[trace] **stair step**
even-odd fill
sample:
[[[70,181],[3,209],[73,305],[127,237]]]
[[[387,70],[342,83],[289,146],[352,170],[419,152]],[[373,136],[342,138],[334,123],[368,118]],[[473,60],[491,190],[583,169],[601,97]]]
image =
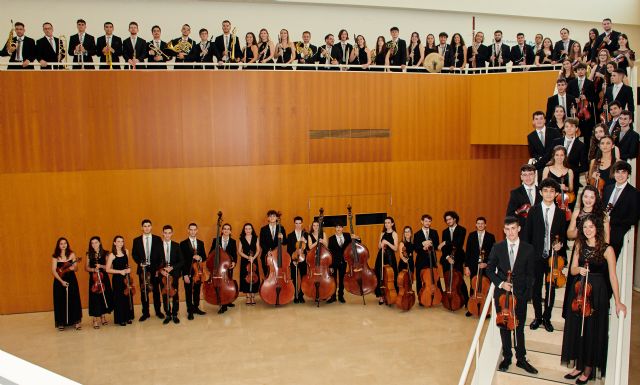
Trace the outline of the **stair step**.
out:
[[[555,330],[563,330],[564,326],[564,318],[562,318],[562,308],[554,308],[552,312],[551,318],[551,322]],[[527,309],[526,329],[528,327],[535,317],[535,314],[533,306],[531,303],[529,303]],[[540,327],[536,332],[541,330],[546,333],[543,326]]]
[[[523,381],[537,380],[548,381],[546,382],[526,382],[533,384],[562,383],[560,384],[575,384],[575,380],[569,380],[564,378],[564,375],[571,371],[560,363],[560,355],[527,350],[527,358],[530,364],[534,366],[540,372],[536,375],[530,374],[515,365],[515,360],[507,372],[508,373],[520,376],[514,383],[520,384],[525,382]],[[602,382],[596,381],[595,384],[602,384]],[[496,372],[497,376],[500,372]],[[522,377],[530,377],[527,379]]]
[[[525,339],[527,351],[534,351],[560,355],[562,347],[563,331],[557,329],[550,333],[545,331],[525,329]]]
[[[522,385],[552,385],[563,384],[560,382],[554,381],[533,377],[524,376],[516,373],[504,372],[497,371],[492,383],[492,385],[511,385],[515,384]]]

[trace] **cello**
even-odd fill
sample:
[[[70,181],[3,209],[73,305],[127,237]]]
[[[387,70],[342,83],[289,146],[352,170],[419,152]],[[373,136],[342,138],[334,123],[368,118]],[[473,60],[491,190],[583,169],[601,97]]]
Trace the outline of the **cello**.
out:
[[[386,245],[383,245],[381,251],[381,274],[382,279],[381,286],[381,293],[383,297],[384,303],[390,306],[396,303],[397,298],[397,294],[395,286],[395,274],[393,268],[389,265],[384,265],[384,258],[386,251]]]
[[[399,286],[398,294],[396,300],[396,306],[404,311],[408,311],[414,306],[415,302],[415,293],[413,290],[412,274],[410,264],[407,263],[407,270],[404,270],[398,273],[398,288]],[[406,249],[405,247],[402,253],[405,258],[411,258],[411,256],[407,255]]]
[[[458,270],[454,269],[454,263],[449,263],[449,269],[443,273],[445,284],[445,291],[442,300],[443,306],[450,311],[456,311],[464,306],[463,298],[460,291],[463,278],[461,273]],[[450,257],[455,260],[455,256],[457,249],[455,245],[452,245]]]
[[[336,283],[329,272],[332,262],[332,255],[326,246],[318,240],[315,247],[310,250],[307,254],[306,260],[307,264],[307,274],[302,279],[301,287],[304,294],[315,301],[318,308],[321,300],[325,300],[335,294],[336,290]],[[320,207],[318,220],[319,226],[318,238],[322,238],[323,231],[324,209]]]
[[[485,250],[481,250],[479,256],[477,274],[471,279],[471,286],[474,291],[473,295],[469,299],[467,306],[468,309],[474,316],[479,317],[482,311],[482,309],[487,298],[488,291],[490,287],[490,280],[484,273],[484,269],[480,268],[480,264],[485,262]]]
[[[438,268],[433,266],[433,261],[435,258],[433,246],[429,246],[428,249],[429,266],[422,269],[420,274],[423,285],[419,292],[419,303],[425,307],[429,307],[439,305],[442,301],[442,291],[436,284],[440,279]]]
[[[506,330],[514,331],[518,325],[519,322],[515,315],[516,298],[512,291],[506,291],[498,297],[498,303],[501,310],[497,312],[496,323],[497,326]],[[509,269],[507,276],[506,282],[512,285],[512,273]]]
[[[216,228],[216,247],[209,255],[206,261],[206,266],[210,273],[209,279],[204,282],[203,289],[204,297],[207,302],[213,305],[226,305],[232,303],[238,296],[238,283],[229,276],[229,270],[232,263],[232,259],[226,251],[221,249],[221,238],[220,234],[222,219],[222,212],[219,210]]]
[[[295,293],[295,289],[290,277],[290,268],[291,258],[287,252],[282,246],[280,213],[277,213],[277,220],[276,235],[278,238],[278,243],[275,249],[269,251],[267,255],[267,263],[269,267],[269,275],[263,281],[259,291],[262,299],[268,304],[277,306],[281,305],[285,305],[293,301]]]
[[[343,255],[348,267],[344,279],[344,285],[347,291],[355,295],[362,296],[363,300],[363,304],[366,304],[364,296],[373,292],[377,285],[377,278],[374,272],[368,265],[369,256],[369,252],[366,246],[352,238],[351,246],[346,248]],[[354,234],[352,208],[351,204],[347,205],[349,225],[351,234]]]

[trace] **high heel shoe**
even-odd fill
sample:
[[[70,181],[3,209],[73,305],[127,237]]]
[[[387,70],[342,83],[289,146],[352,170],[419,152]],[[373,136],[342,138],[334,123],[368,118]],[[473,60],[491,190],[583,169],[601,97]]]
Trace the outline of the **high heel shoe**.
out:
[[[571,373],[566,374],[564,377],[565,379],[569,379],[572,380],[577,378],[584,372],[582,371],[579,372],[574,375],[571,375]]]
[[[576,380],[576,384],[586,384],[593,379],[593,373],[592,373],[586,378],[588,379],[582,380],[578,377]]]

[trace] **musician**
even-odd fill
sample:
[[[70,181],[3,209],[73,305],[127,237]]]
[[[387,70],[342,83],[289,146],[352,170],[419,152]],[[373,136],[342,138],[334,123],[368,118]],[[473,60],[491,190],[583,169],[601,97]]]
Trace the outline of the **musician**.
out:
[[[588,37],[588,41],[583,48],[583,54],[586,60],[588,65],[591,65],[593,58],[596,54],[597,47],[595,44],[597,38],[599,34],[597,28],[593,28],[589,30]]]
[[[171,52],[167,50],[167,43],[161,40],[161,29],[158,25],[154,25],[151,30],[153,38],[148,44],[148,49],[146,57],[147,59],[147,63],[165,63],[170,60]],[[145,68],[158,70],[163,69],[167,69],[167,65],[155,65],[153,66],[148,66]]]
[[[574,192],[574,182],[575,178],[573,170],[569,166],[567,153],[567,149],[562,144],[558,144],[553,148],[542,174],[542,179],[550,178],[556,181],[560,186],[559,194]],[[573,205],[569,205],[569,209],[573,210]]]
[[[200,42],[193,47],[189,54],[189,61],[200,64],[193,67],[200,69],[213,69],[214,65],[211,64],[207,65],[203,63],[218,63],[218,59],[220,58],[220,54],[215,45],[209,40],[208,31],[205,27],[199,30]]]
[[[351,52],[349,59],[349,64],[354,65],[360,65],[362,68],[350,68],[351,71],[361,71],[368,70],[369,68],[370,53],[367,47],[366,41],[363,35],[357,35],[354,49]]]
[[[424,48],[421,44],[418,32],[412,32],[410,40],[410,44],[407,51],[408,63],[407,61],[409,67],[415,67],[413,68],[408,68],[407,72],[424,72],[423,63],[425,57],[424,52]]]
[[[272,63],[275,53],[276,55],[275,45],[270,39],[268,31],[264,28],[260,30],[259,35],[258,49],[259,53],[258,59],[257,63]],[[273,67],[267,66],[259,66],[258,69],[264,70],[269,69],[273,69]]]
[[[488,277],[496,287],[494,296],[497,310],[499,310],[499,297],[509,290],[516,298],[514,313],[517,324],[515,331],[517,366],[534,375],[539,372],[526,360],[526,352],[524,330],[527,312],[527,303],[531,296],[533,285],[536,260],[533,247],[523,239],[519,237],[520,227],[516,218],[512,216],[507,216],[504,221],[504,231],[506,239],[498,243],[493,247],[489,256],[486,272]],[[512,350],[511,331],[501,328],[500,332],[502,343],[502,351],[503,359],[499,365],[498,369],[503,372],[507,371],[511,363],[513,354]],[[512,272],[512,283],[506,282],[508,272]]]
[[[184,260],[182,273],[186,304],[188,316],[188,320],[194,320],[194,314],[202,315],[207,314],[199,308],[200,302],[200,297],[202,281],[197,283],[193,282],[193,278],[194,272],[193,263],[200,262],[204,271],[207,257],[204,246],[204,241],[197,239],[198,229],[198,225],[192,222],[188,226],[188,238],[180,242],[180,249]]]
[[[396,292],[397,290],[397,262],[395,254],[398,248],[398,236],[395,228],[395,224],[393,218],[389,216],[385,218],[383,229],[380,235],[378,245],[378,251],[375,262],[375,272],[379,284],[374,293],[379,300],[379,305],[384,304],[384,293],[381,288],[384,283],[382,270],[384,265],[388,265],[392,268],[394,276],[393,279]]]
[[[544,39],[542,34],[538,33],[539,34],[536,34],[534,39],[535,43],[532,47],[533,52],[534,56],[537,55],[538,52],[543,49],[543,43]]]
[[[267,217],[268,223],[260,229],[260,233],[259,238],[260,248],[262,252],[261,257],[263,272],[265,279],[269,274],[269,270],[267,260],[267,258],[269,251],[277,249],[279,238],[284,248],[287,244],[286,233],[284,226],[280,225],[280,233],[276,234],[277,227],[278,213],[272,209],[267,212]]]
[[[615,101],[619,102],[622,109],[626,109],[633,115],[635,110],[635,105],[632,88],[629,86],[622,83],[626,75],[625,71],[621,69],[617,69],[612,73],[611,78],[612,84],[607,87],[605,94],[605,98],[609,101]]]
[[[113,35],[114,27],[112,22],[106,21],[103,26],[106,35],[97,38],[96,45],[96,52],[100,62],[105,64],[99,66],[100,69],[120,69],[119,63],[123,47],[121,38],[117,36]],[[111,66],[108,64],[107,55],[110,51],[111,60]]]
[[[577,191],[580,186],[579,182],[580,174],[587,171],[589,166],[587,155],[587,149],[584,143],[577,138],[577,129],[579,122],[577,118],[568,118],[564,127],[564,137],[554,139],[552,143],[552,147],[554,150],[557,146],[561,146],[566,149],[566,159],[568,167],[572,170],[573,178],[573,190],[577,192]],[[552,151],[546,157],[547,162],[552,158]]]
[[[231,33],[231,22],[225,19],[222,23],[222,34],[216,37],[214,42],[215,48],[219,55],[217,58],[224,63],[234,62],[232,63],[240,62],[242,57],[242,53],[239,41],[235,33]]]
[[[76,24],[78,33],[71,36],[69,40],[68,52],[73,54],[73,62],[82,64],[72,66],[75,69],[84,69],[85,67],[84,63],[87,63],[89,68],[93,69],[93,57],[96,53],[96,45],[94,37],[86,33],[86,22],[82,19],[78,19]]]
[[[434,246],[439,244],[439,237],[437,231],[430,228],[432,223],[432,217],[428,214],[423,214],[421,217],[421,229],[414,234],[413,241],[413,249],[416,253],[415,260],[416,289],[419,290],[423,287],[421,276],[421,271],[425,268],[437,268],[437,263]],[[440,286],[439,280],[436,285]],[[420,302],[419,306],[423,306]]]
[[[466,234],[466,229],[462,226],[458,225],[459,217],[455,211],[446,211],[443,216],[447,228],[442,231],[442,240],[438,247],[442,254],[440,260],[443,270],[448,269],[452,264],[454,269],[464,274],[463,268],[466,258],[464,249],[464,245]],[[460,289],[466,307],[469,297],[468,289],[463,279]]]
[[[279,42],[277,46],[276,58],[276,62],[282,64],[291,64],[295,60],[296,56],[295,47],[293,43],[290,39],[288,30],[282,29],[279,35]],[[283,70],[290,70],[292,66],[286,65],[276,66],[276,69]]]
[[[514,67],[517,68],[512,68],[512,72],[520,72],[526,69],[516,67],[523,66],[532,65],[534,62],[534,55],[532,47],[527,44],[524,33],[519,32],[521,33],[517,33],[516,39],[518,44],[512,47],[511,46],[510,57]]]
[[[140,67],[138,63],[143,62],[147,54],[147,42],[143,39],[138,37],[138,23],[132,20],[129,25],[130,38],[123,41],[123,58],[130,66],[133,69]],[[144,65],[140,68],[144,69]]]
[[[561,69],[559,74],[559,78],[565,78],[568,83],[575,79],[576,75],[571,60],[567,57],[561,60]]]
[[[598,159],[602,157],[602,153],[599,147],[600,140],[605,136],[609,136],[607,127],[604,123],[600,123],[594,127],[594,132],[591,141],[588,153],[588,159],[590,163],[594,159]],[[616,159],[620,159],[620,149],[614,145],[611,151],[612,156]]]
[[[495,236],[487,231],[486,230],[486,218],[481,216],[476,219],[476,230],[470,233],[467,238],[466,249],[466,257],[464,271],[465,276],[469,277],[469,283],[478,273],[478,268],[482,269],[486,272],[488,257],[495,242]],[[483,262],[480,262],[481,251],[484,251],[484,258]],[[470,317],[472,313],[467,311],[465,315],[466,317]]]
[[[604,187],[615,183],[615,180],[613,176],[612,168],[614,164],[618,159],[614,150],[614,142],[612,137],[608,135],[604,135],[598,142],[599,151],[597,153],[596,158],[590,162],[589,173],[590,176],[595,179],[600,179],[604,180]]]
[[[535,163],[535,168],[540,172],[544,167],[543,158],[549,151],[552,145],[554,139],[561,137],[560,132],[556,129],[545,126],[545,114],[541,111],[535,111],[532,115],[532,122],[534,130],[528,134],[527,138],[530,157]]]
[[[599,35],[595,42],[594,46],[598,49],[595,50],[598,51],[601,49],[606,49],[611,56],[619,47],[619,43],[618,41],[620,34],[619,32],[613,30],[613,25],[610,18],[605,18],[602,22],[603,29],[603,33]],[[594,61],[596,52],[594,50],[592,59],[590,60]]]
[[[556,106],[562,106],[565,111],[571,107],[575,102],[576,96],[567,94],[566,90],[567,88],[567,84],[566,79],[562,78],[558,78],[556,82],[557,94],[551,96],[547,99],[546,116],[549,117],[553,116]],[[547,122],[551,124],[551,121]]]
[[[209,255],[215,252],[218,243],[220,244],[220,248],[226,252],[231,259],[231,264],[228,270],[228,277],[233,280],[233,274],[237,261],[237,244],[235,239],[231,238],[232,226],[228,223],[222,224],[221,235],[219,238],[214,238],[209,251]],[[227,304],[222,304],[218,310],[218,314],[221,314],[227,311],[228,307],[235,307],[235,304],[232,302]]]
[[[291,276],[294,286],[298,291],[294,299],[294,303],[305,303],[303,292],[300,290],[301,284],[297,277],[304,277],[307,273],[307,264],[305,263],[306,253],[309,249],[307,247],[307,233],[303,227],[303,218],[297,215],[294,219],[294,230],[287,237],[287,251],[291,258],[291,262],[290,266],[291,270]]]
[[[12,64],[8,65],[8,69],[14,70],[29,69],[30,64],[37,59],[37,51],[35,39],[30,38],[25,35],[25,25],[21,22],[15,22],[14,25],[15,35],[12,41],[13,44],[8,47],[5,44],[0,52],[0,57],[5,56],[10,56],[9,63],[19,63],[17,64]]]
[[[133,240],[132,251],[132,256],[137,265],[137,273],[139,280],[140,295],[142,307],[142,315],[139,319],[139,322],[143,322],[150,317],[149,308],[149,293],[146,287],[150,285],[152,289],[155,313],[158,318],[164,319],[165,315],[161,312],[159,282],[158,278],[155,273],[161,263],[163,256],[162,239],[158,236],[152,234],[152,221],[144,218],[141,224],[142,234]]]
[[[245,47],[243,51],[243,55],[242,62],[245,63],[255,63],[258,59],[259,52],[257,43],[255,35],[252,31],[245,34]],[[256,66],[247,66],[243,68],[250,69],[256,69]]]
[[[502,43],[502,36],[503,34],[501,30],[496,30],[494,33],[494,42],[491,47],[491,55],[489,59],[490,64],[489,65],[493,67],[505,66],[509,63],[510,59],[510,47]],[[488,72],[506,72],[506,69],[498,69],[496,70],[491,70]]]
[[[134,311],[132,294],[133,286],[129,261],[129,252],[124,246],[125,242],[123,236],[115,235],[111,251],[107,258],[106,271],[113,275],[113,299],[114,323],[124,326],[131,324],[134,318]]]
[[[579,63],[585,63],[586,66],[586,61],[587,60],[583,59],[582,53],[582,49],[580,43],[576,41],[572,44],[570,48],[570,52],[567,59],[571,60],[573,66],[575,67]]]
[[[596,96],[593,82],[586,78],[586,64],[582,63],[578,63],[576,67],[577,78],[569,81],[567,91],[569,94],[576,95],[576,105],[579,105],[580,101],[586,100],[588,103],[587,107],[591,114],[590,119],[582,119],[579,124],[579,127],[586,144],[589,143],[592,133],[592,128],[595,124],[594,104],[596,103]]]
[[[336,283],[338,301],[341,303],[345,303],[344,294],[344,278],[346,270],[346,262],[344,258],[344,252],[351,245],[352,239],[359,239],[359,237],[343,232],[343,223],[336,223],[335,228],[335,234],[328,238],[328,248],[332,256],[332,262],[331,273]],[[334,293],[326,303],[332,303],[336,301],[336,294]]]
[[[630,51],[627,34],[621,33],[618,39],[619,48],[613,52],[614,60],[617,64],[619,69],[623,69],[628,76],[627,68],[633,67],[635,60],[635,52],[631,50]]]
[[[387,50],[386,40],[385,40],[384,36],[378,36],[376,40],[376,44],[374,48],[371,53],[371,64],[378,66],[384,66],[386,62]],[[370,70],[380,72],[386,71],[384,68],[373,68]]]
[[[259,293],[260,281],[258,265],[258,261],[256,260],[261,253],[260,245],[258,241],[258,237],[251,223],[245,223],[243,227],[243,234],[240,238],[240,248],[237,250],[241,258],[240,267],[240,291],[246,293],[246,305],[255,305],[255,293]],[[255,282],[249,279],[250,274],[255,278]],[[249,271],[253,268],[253,272]]]
[[[465,67],[467,60],[467,50],[463,37],[458,33],[454,33],[451,39],[450,50],[448,51],[450,68],[449,69],[453,72],[455,72],[455,69],[461,69]]]
[[[331,34],[327,34],[325,37],[325,45],[318,48],[318,53],[317,57],[318,59],[318,63],[324,64],[324,66],[319,66],[318,69],[323,70],[337,70],[337,67],[329,67],[330,64],[337,65],[338,61],[333,55],[334,36]]]
[[[336,63],[341,65],[348,64],[348,60],[353,47],[349,42],[348,44],[349,36],[347,30],[343,29],[338,32],[338,37],[339,43],[332,45],[331,56],[338,62]]]
[[[169,275],[173,278],[171,284],[176,293],[172,298],[172,304],[169,308],[169,293],[162,295],[162,301],[166,316],[163,322],[165,325],[172,321],[176,324],[180,322],[178,316],[179,305],[178,288],[178,283],[179,279],[182,274],[183,259],[179,244],[171,239],[173,234],[173,229],[171,225],[165,225],[163,228],[163,238],[162,242],[163,252],[162,259],[159,265],[159,270],[156,272],[161,283],[164,275],[168,280]]]
[[[563,133],[567,117],[566,112],[564,107],[557,105],[554,110],[548,126],[550,129],[554,129],[558,132]],[[572,111],[576,111],[575,110],[572,105]]]
[[[108,252],[103,249],[100,237],[94,235],[90,240],[86,254],[85,271],[89,273],[89,303],[88,307],[89,315],[93,317],[92,325],[94,329],[99,329],[100,323],[107,326],[106,314],[111,313],[112,307],[113,293],[111,287],[111,283],[108,275],[104,274],[107,261]]]
[[[545,38],[542,42],[542,47],[536,51],[535,55],[534,64],[537,66],[550,66],[544,69],[552,69],[555,68],[548,65],[557,64],[552,58],[553,51],[552,50],[552,46],[553,44],[550,38]]]
[[[391,40],[386,44],[389,48],[387,52],[386,64],[390,66],[395,67],[399,66],[401,69],[395,68],[391,68],[391,72],[398,72],[402,71],[406,68],[407,56],[407,48],[405,40],[399,38],[399,31],[398,27],[393,26],[390,30]]]
[[[550,288],[545,276],[550,275],[548,259],[553,253],[566,260],[565,245],[567,223],[564,211],[556,207],[555,200],[560,190],[560,186],[554,179],[546,178],[539,184],[542,201],[534,206],[529,212],[525,226],[523,240],[533,245],[536,259],[535,266],[535,281],[533,285],[532,301],[535,313],[535,318],[530,325],[530,329],[535,330],[541,325],[549,332],[553,332],[554,328],[550,321],[555,297],[555,287]],[[542,294],[543,281],[545,290],[544,313],[542,304],[543,300]],[[555,236],[559,236],[559,242],[555,242]]]
[[[610,121],[606,122],[605,126],[607,130],[606,134],[612,136],[617,136],[621,128],[619,118],[622,111],[622,107],[620,101],[614,101],[608,104],[609,109]]]
[[[612,208],[609,214],[610,220],[610,233],[611,245],[615,252],[616,258],[618,258],[622,248],[624,237],[631,227],[637,224],[639,216],[638,205],[640,197],[637,189],[627,182],[632,171],[631,166],[626,161],[616,161],[612,168],[615,184],[605,185],[603,195],[603,201],[605,205],[611,205]]]
[[[72,250],[67,239],[62,237],[57,240],[52,257],[51,271],[54,278],[53,285],[53,295],[54,315],[55,325],[59,331],[63,331],[66,326],[74,325],[76,330],[81,330],[82,309],[80,299],[79,287],[75,272],[78,268],[76,263],[78,259]],[[57,269],[69,264],[71,264],[69,270],[61,276],[58,274]]]
[[[181,43],[186,47],[178,52],[170,51],[175,58],[175,63],[190,63],[192,58],[190,54],[196,42],[189,37],[191,30],[189,24],[184,24],[181,29],[181,36],[170,41],[170,43],[175,46]],[[174,69],[178,70],[181,69],[192,69],[192,66],[174,66]]]
[[[533,165],[525,164],[520,169],[520,177],[522,184],[510,192],[510,196],[506,211],[506,216],[514,216],[518,218],[519,226],[523,229],[526,222],[526,218],[531,207],[538,203],[541,199],[539,195],[539,190],[536,184],[536,169]]]
[[[474,41],[472,45],[468,47],[467,52],[467,59],[469,68],[486,68],[486,63],[489,59],[489,49],[484,43],[484,32],[477,32],[474,37]]]
[[[50,65],[48,63],[62,62],[66,56],[66,51],[59,39],[53,36],[53,27],[51,23],[45,22],[43,25],[43,31],[45,36],[40,39],[36,42],[37,54],[41,70],[64,69],[63,66],[54,64]]]
[[[311,35],[310,31],[304,31],[302,34],[302,42],[297,42],[296,45],[297,49],[296,49],[298,64],[313,64],[316,60],[316,56],[318,52],[318,48],[314,45],[310,43]],[[299,66],[296,70],[315,70],[311,67]]]
[[[630,111],[625,110],[621,112],[619,120],[620,124],[620,132],[616,142],[617,145],[620,149],[620,159],[628,162],[631,159],[635,159],[638,154],[638,149],[640,137],[638,133],[631,128],[631,124],[633,121],[633,117]]]
[[[325,233],[319,234],[319,223],[316,219],[312,223],[310,231],[307,235],[307,248],[310,249],[314,248],[317,244],[319,242],[323,244],[328,248],[328,241]]]
[[[575,40],[570,39],[570,33],[567,28],[563,27],[560,31],[560,35],[561,39],[555,43],[553,51],[553,60],[560,63],[563,59],[568,57],[572,46],[575,42]]]
[[[449,35],[445,32],[441,32],[439,35],[439,44],[437,47],[437,51],[439,55],[443,57],[444,61],[443,69],[442,73],[446,73],[451,66],[450,58],[449,53],[450,49],[450,45],[446,43]]]
[[[435,44],[435,36],[432,34],[428,34],[425,39],[424,55],[425,57],[431,53],[438,53],[438,48]],[[445,37],[445,41],[446,43],[446,39]]]

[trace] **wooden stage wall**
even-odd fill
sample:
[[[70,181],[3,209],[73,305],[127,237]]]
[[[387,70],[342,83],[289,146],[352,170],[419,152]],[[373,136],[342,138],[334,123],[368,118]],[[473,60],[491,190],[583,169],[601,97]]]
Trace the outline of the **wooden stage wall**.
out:
[[[344,214],[346,204],[352,202],[356,213],[386,211],[395,218],[399,231],[405,224],[418,228],[420,214],[431,213],[435,230],[443,230],[442,212],[451,208],[459,212],[462,225],[472,232],[476,215],[487,216],[490,230],[499,235],[509,190],[519,183],[518,168],[528,158],[525,143],[533,109],[542,109],[554,85],[555,73],[531,73],[471,76],[368,73],[174,71],[100,72],[1,72],[0,77],[5,97],[0,104],[0,229],[3,254],[0,260],[0,314],[52,310],[50,256],[59,235],[68,237],[73,249],[84,257],[89,237],[99,234],[107,248],[116,233],[125,236],[128,249],[140,230],[140,220],[149,217],[154,223],[154,232],[159,234],[163,224],[173,224],[178,242],[186,237],[186,225],[193,220],[200,224],[200,236],[209,246],[214,232],[214,213],[221,209],[232,226],[235,239],[244,221],[262,227],[267,209],[281,209],[285,226],[290,232],[294,215],[303,215],[307,226],[319,207],[324,207],[327,215]],[[374,259],[380,225],[358,227]],[[87,272],[78,273],[83,304],[87,304]]]

